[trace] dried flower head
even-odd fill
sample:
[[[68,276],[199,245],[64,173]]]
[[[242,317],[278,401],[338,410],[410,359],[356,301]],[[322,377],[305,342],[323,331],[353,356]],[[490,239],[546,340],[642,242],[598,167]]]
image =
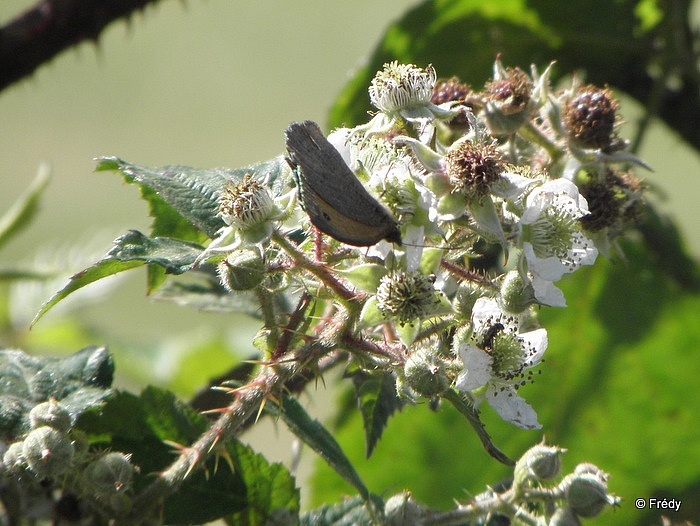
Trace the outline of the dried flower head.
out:
[[[445,155],[445,170],[454,187],[454,191],[462,193],[469,199],[478,198],[489,193],[492,184],[499,179],[507,164],[503,154],[491,144],[475,144],[469,141],[464,141]]]
[[[523,111],[529,103],[533,89],[533,84],[529,76],[524,72],[518,68],[507,68],[505,71],[505,76],[501,78],[495,78],[485,84],[484,92],[486,99],[494,104],[505,115],[511,115]]]

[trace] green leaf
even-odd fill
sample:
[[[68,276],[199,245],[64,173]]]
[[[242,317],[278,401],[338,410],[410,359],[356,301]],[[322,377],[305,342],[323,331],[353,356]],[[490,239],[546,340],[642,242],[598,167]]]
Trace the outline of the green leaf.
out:
[[[419,269],[423,274],[427,275],[434,274],[438,272],[444,251],[438,248],[425,248],[422,254]]]
[[[358,370],[353,376],[353,383],[364,425],[366,449],[366,457],[370,457],[387,424],[390,416],[396,411],[403,407],[403,403],[396,394],[395,379],[390,375],[370,375]]]
[[[420,319],[415,319],[408,323],[400,324],[395,325],[395,329],[399,338],[402,343],[408,347],[414,342],[420,331]]]
[[[381,265],[373,264],[363,264],[351,268],[347,270],[337,270],[337,274],[345,276],[355,287],[365,292],[375,294],[381,279],[387,272],[386,267]]]
[[[116,239],[112,248],[103,258],[95,264],[72,276],[69,280],[68,284],[50,298],[39,311],[32,322],[32,326],[49,310],[60,301],[72,293],[98,280],[148,263],[160,266],[168,273],[180,274],[191,269],[192,264],[201,251],[202,247],[196,244],[169,238],[159,238],[151,239],[137,231],[132,231]]]
[[[359,318],[359,328],[374,326],[383,323],[386,319],[383,313],[379,310],[376,296],[371,296],[365,303]]]
[[[231,462],[230,466],[220,458],[217,462],[212,461],[207,464],[208,472],[199,471],[188,478],[178,492],[165,501],[164,520],[165,524],[199,524],[223,518],[230,523],[251,526],[263,526],[284,518],[283,524],[290,524],[296,521],[299,509],[299,492],[295,485],[294,479],[281,464],[270,464],[261,454],[255,454],[251,448],[235,441],[226,445],[226,452]]]
[[[116,239],[113,247],[107,254],[104,259],[112,259],[124,262],[139,261],[160,266],[168,273],[181,274],[191,269],[196,258],[204,247],[198,244],[188,242],[178,239],[160,237],[150,238],[137,231],[133,230],[128,233]]]
[[[45,163],[39,166],[39,171],[29,187],[25,191],[13,204],[0,219],[0,248],[9,239],[30,224],[38,209],[38,204],[40,196],[47,185],[51,174],[50,166]]]
[[[101,405],[103,401],[111,392],[110,388],[113,378],[114,364],[111,356],[105,347],[89,347],[65,358],[43,357],[32,357],[19,350],[0,350],[0,433],[5,439],[22,435],[29,430],[28,412],[35,406],[52,398],[58,401],[66,408],[73,422],[87,409]]]
[[[271,464],[260,454],[255,454],[249,447],[237,442],[227,445],[226,449],[233,462],[233,472],[241,477],[246,489],[246,505],[244,509],[225,518],[229,523],[252,526],[262,526],[272,524],[292,524],[297,521],[300,507],[300,495],[294,479],[286,468],[279,463]]]
[[[492,199],[490,195],[486,195],[477,202],[470,203],[469,209],[477,225],[478,230],[483,234],[484,238],[493,243],[498,242],[507,254],[508,246],[499,216]]]
[[[148,471],[158,471],[173,461],[172,447],[162,444],[156,448],[165,456],[158,460],[158,455],[151,457],[149,452],[142,450],[149,443],[160,443],[165,440],[182,444],[191,444],[208,428],[208,422],[204,417],[191,409],[172,393],[155,387],[148,387],[138,396],[125,392],[118,392],[97,412],[86,413],[79,421],[79,427],[95,439],[107,440],[119,450],[134,453],[136,464],[148,466]]]
[[[359,497],[346,498],[342,503],[330,505],[325,505],[321,507],[307,512],[300,519],[300,526],[351,526],[359,524],[371,524],[372,520],[364,501]]]
[[[286,396],[281,399],[280,406],[269,401],[267,405],[268,410],[278,413],[292,432],[315,451],[344,479],[357,489],[360,494],[365,500],[369,500],[369,492],[352,465],[334,438],[318,420],[312,419],[294,398]]]
[[[99,158],[96,171],[115,170],[121,172],[127,181],[137,183],[142,190],[142,195],[149,203],[154,221],[153,235],[163,235],[196,241],[200,241],[195,232],[191,230],[192,226],[212,239],[224,223],[218,215],[219,207],[218,198],[225,183],[230,180],[239,181],[247,174],[269,185],[274,194],[279,194],[285,183],[281,175],[286,166],[282,156],[241,169],[199,169],[182,166],[167,166],[152,168],[138,166],[114,157]]]

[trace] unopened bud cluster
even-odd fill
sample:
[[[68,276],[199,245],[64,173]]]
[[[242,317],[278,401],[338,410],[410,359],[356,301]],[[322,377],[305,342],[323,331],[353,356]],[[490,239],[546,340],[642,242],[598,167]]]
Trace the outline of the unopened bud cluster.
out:
[[[83,433],[73,430],[70,413],[64,405],[53,399],[37,404],[29,413],[30,430],[23,439],[10,444],[4,452],[0,466],[2,474],[31,485],[59,479],[64,480],[64,491],[99,503],[102,510],[106,507],[116,512],[123,512],[130,508],[128,493],[131,489],[134,467],[129,461],[129,457],[117,452],[98,455],[89,453],[87,443]]]
[[[543,524],[561,526],[573,526],[582,524],[582,520],[596,517],[608,507],[618,506],[620,498],[608,493],[607,475],[590,463],[579,464],[572,473],[561,477],[561,457],[565,450],[555,446],[546,445],[544,441],[526,452],[516,463],[512,485],[504,488],[495,488],[476,496],[470,505],[464,506],[464,516],[473,519],[486,516],[491,517],[499,516],[508,524],[516,518],[528,524]]]

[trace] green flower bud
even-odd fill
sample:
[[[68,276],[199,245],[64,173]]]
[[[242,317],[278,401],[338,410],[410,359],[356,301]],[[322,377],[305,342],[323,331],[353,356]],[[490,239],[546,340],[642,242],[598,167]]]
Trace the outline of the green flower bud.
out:
[[[407,384],[417,393],[426,398],[431,398],[442,393],[449,388],[451,381],[447,374],[447,364],[431,349],[425,348],[421,348],[410,356],[404,367],[404,374]]]
[[[42,426],[31,431],[24,440],[22,452],[30,469],[40,478],[60,476],[70,468],[74,453],[73,447],[70,439],[66,434],[48,426]]]
[[[23,453],[23,441],[12,443],[5,452],[2,460],[5,470],[9,473],[14,475],[18,474],[27,467],[26,459]]]
[[[532,480],[536,482],[553,479],[558,476],[561,470],[561,455],[567,450],[554,446],[547,446],[544,442],[529,449],[517,462],[514,471],[514,487],[522,487],[526,481]]]
[[[578,475],[591,474],[597,476],[601,481],[607,482],[608,474],[604,472],[599,468],[593,464],[584,462],[577,465],[574,471],[574,475]]]
[[[565,478],[562,483],[566,488],[566,497],[568,505],[577,516],[589,518],[597,516],[603,509],[607,505],[615,505],[619,502],[618,498],[607,493],[607,482],[597,474],[587,472],[579,474],[572,474]]]
[[[525,281],[517,270],[512,270],[506,274],[501,285],[501,303],[504,310],[511,313],[518,314],[523,312],[531,305],[535,302],[534,291],[530,283]]]
[[[62,432],[68,432],[71,427],[71,418],[67,409],[60,403],[51,397],[47,402],[44,402],[37,405],[30,411],[29,416],[31,427],[34,429],[44,426],[48,426]]]
[[[241,249],[231,253],[223,260],[219,264],[217,269],[222,285],[230,292],[237,291],[250,290],[256,288],[262,281],[265,276],[265,266],[259,253],[252,250]]]
[[[99,499],[104,499],[111,502],[113,497],[124,493],[130,489],[133,481],[134,467],[130,462],[128,456],[118,452],[113,452],[99,458],[88,465],[84,472],[83,484],[87,490]]]
[[[385,510],[386,524],[390,526],[399,526],[409,524],[418,524],[422,522],[424,514],[418,503],[414,500],[410,492],[404,491],[404,492],[393,496],[388,499],[385,504]]]
[[[472,310],[477,299],[487,294],[487,291],[481,286],[472,282],[464,281],[458,286],[453,303],[455,308],[459,314],[466,318],[470,317]]]

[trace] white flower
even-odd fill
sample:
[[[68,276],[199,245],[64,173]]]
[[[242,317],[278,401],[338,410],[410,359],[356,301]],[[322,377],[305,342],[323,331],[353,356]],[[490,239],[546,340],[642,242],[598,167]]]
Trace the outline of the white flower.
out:
[[[383,70],[378,72],[372,81],[369,91],[371,103],[381,111],[365,125],[360,127],[367,136],[377,133],[386,133],[398,122],[402,120],[416,124],[422,128],[434,119],[448,119],[457,115],[460,111],[451,109],[452,102],[437,106],[430,101],[437,78],[434,68],[430,65],[424,69],[411,64],[401,64],[395,61],[385,64]]]
[[[384,65],[384,69],[377,74],[372,81],[369,91],[370,99],[373,105],[386,114],[400,113],[408,120],[424,118],[429,119],[433,116],[427,109],[432,105],[430,101],[437,76],[431,64],[425,70],[410,64],[400,64],[396,61]]]
[[[470,342],[460,345],[459,353],[464,365],[464,370],[459,374],[455,384],[457,389],[470,392],[477,406],[484,398],[503,419],[525,429],[541,428],[534,409],[516,393],[521,386],[532,380],[531,368],[539,364],[548,344],[547,332],[544,328],[526,332],[520,332],[520,322],[518,317],[504,313],[493,298],[478,298],[472,311],[473,334]]]
[[[580,195],[575,184],[565,179],[556,179],[548,182],[532,191],[527,197],[525,210],[520,222],[523,253],[527,261],[529,270],[546,281],[556,282],[566,273],[571,273],[583,265],[592,265],[599,254],[592,241],[583,234],[578,218],[589,213],[586,199]]]

